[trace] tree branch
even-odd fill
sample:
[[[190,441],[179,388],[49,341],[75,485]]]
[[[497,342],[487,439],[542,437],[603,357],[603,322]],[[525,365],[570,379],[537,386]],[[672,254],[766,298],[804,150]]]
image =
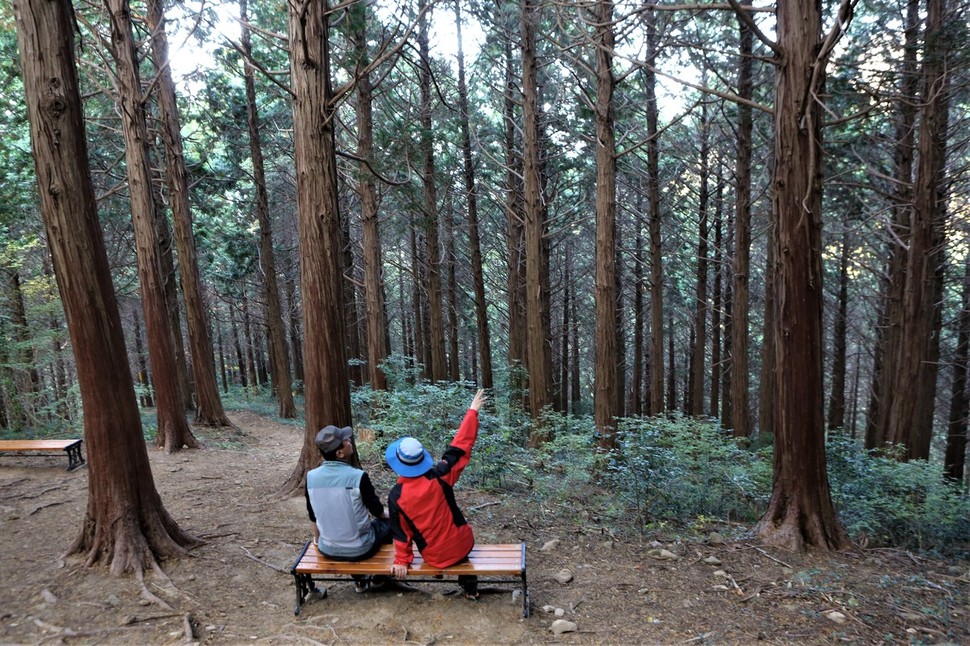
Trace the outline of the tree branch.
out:
[[[783,55],[783,50],[778,44],[767,37],[760,29],[754,21],[751,15],[752,8],[748,7],[742,7],[737,0],[728,0],[729,4],[734,10],[738,17],[754,34],[761,41],[778,56]]]

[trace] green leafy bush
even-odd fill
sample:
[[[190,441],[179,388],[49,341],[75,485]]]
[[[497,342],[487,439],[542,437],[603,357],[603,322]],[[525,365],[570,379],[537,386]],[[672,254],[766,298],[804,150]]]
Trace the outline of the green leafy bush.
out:
[[[958,486],[943,479],[940,465],[921,460],[903,462],[864,449],[856,442],[843,436],[830,436],[827,445],[827,461],[833,500],[842,522],[853,539],[866,541],[869,546],[889,546],[920,549],[944,553],[970,550],[970,497],[963,494]]]
[[[757,519],[767,502],[771,489],[771,464],[762,455],[741,448],[730,434],[722,431],[714,423],[684,418],[622,420],[617,436],[618,448],[611,454],[606,475],[611,488],[626,507],[634,511],[642,527],[657,519],[687,523],[699,517],[708,517],[749,522]]]

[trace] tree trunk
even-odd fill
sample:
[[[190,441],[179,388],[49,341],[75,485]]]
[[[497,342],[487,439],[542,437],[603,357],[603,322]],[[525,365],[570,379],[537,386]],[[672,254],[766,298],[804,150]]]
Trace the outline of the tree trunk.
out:
[[[928,422],[933,414],[933,396],[936,372],[927,364],[933,360],[933,334],[939,306],[937,272],[943,251],[942,245],[934,244],[940,239],[945,223],[945,210],[941,195],[941,180],[944,163],[948,104],[946,96],[947,85],[943,61],[944,45],[941,40],[946,10],[945,0],[928,0],[923,63],[922,68],[921,114],[919,132],[919,161],[917,167],[906,274],[906,284],[902,304],[901,349],[894,378],[894,393],[908,393],[909,397],[893,396],[890,406],[886,438],[893,443],[906,445],[906,459],[927,459],[929,451]]]
[[[168,221],[164,214],[156,210],[154,221],[157,233],[165,307],[171,331],[178,385],[184,411],[191,411],[195,409],[193,390],[181,326],[181,315],[179,302],[172,233],[169,228]],[[163,199],[159,189],[162,179],[160,173],[154,172],[152,193],[155,206],[161,204]]]
[[[617,388],[616,368],[618,361],[617,334],[617,314],[615,238],[616,234],[616,158],[612,100],[614,87],[612,68],[612,52],[614,47],[613,18],[613,5],[611,0],[598,0],[592,9],[595,31],[594,35],[597,83],[594,110],[596,137],[596,175],[595,310],[596,314],[595,359],[594,421],[598,448],[605,452],[616,446]]]
[[[651,283],[650,287],[651,303],[651,339],[649,368],[650,384],[650,415],[661,415],[664,411],[664,348],[663,261],[661,235],[660,188],[659,173],[659,154],[658,107],[656,95],[656,76],[652,70],[657,58],[656,13],[648,10],[646,17],[647,67],[644,72],[645,78],[645,103],[648,143],[647,148],[647,169],[649,216],[648,227],[651,264]]]
[[[567,239],[563,265],[563,279],[562,322],[560,341],[559,387],[557,409],[565,414],[569,412],[569,383],[570,329],[573,323],[570,317],[571,313],[571,302],[573,289],[572,266],[573,262],[572,255],[572,241]]]
[[[451,207],[450,188],[448,194],[449,207],[446,212],[445,221],[445,253],[447,273],[448,349],[448,377],[453,382],[460,381],[459,329],[460,326],[456,269],[455,232],[452,219],[453,211]]]
[[[361,203],[361,216],[364,274],[364,293],[366,320],[367,350],[367,368],[372,390],[384,390],[388,388],[387,377],[380,365],[390,354],[386,332],[387,316],[382,280],[382,256],[378,212],[378,198],[374,175],[370,166],[374,158],[373,119],[373,90],[370,77],[366,69],[370,63],[367,48],[367,8],[363,2],[352,6],[350,11],[360,14],[354,24],[358,27],[350,34],[355,52],[355,72],[357,96],[356,110],[358,142],[357,157],[361,160],[358,171],[358,191]]]
[[[462,142],[463,172],[467,210],[469,245],[475,303],[478,345],[480,356],[480,387],[489,390],[493,388],[493,372],[490,346],[491,342],[484,282],[484,275],[478,221],[478,196],[472,156],[469,122],[471,113],[469,107],[462,39],[462,23],[460,1],[455,1],[456,26],[460,123]]]
[[[13,358],[15,366],[12,372],[15,399],[13,399],[16,423],[14,428],[24,428],[37,425],[40,420],[36,417],[37,397],[40,387],[40,377],[37,371],[26,312],[26,308],[19,273],[14,270],[5,270],[10,304],[10,322],[17,347]]]
[[[835,314],[835,318],[832,342],[833,354],[831,376],[831,390],[828,413],[828,430],[844,429],[845,423],[845,393],[847,368],[846,363],[846,340],[848,297],[848,274],[850,239],[849,231],[847,222],[843,222],[842,247],[840,255],[839,290],[837,310]]]
[[[256,352],[254,341],[253,327],[249,309],[248,286],[244,283],[242,287],[241,304],[242,319],[241,323],[245,345],[244,350],[245,367],[248,374],[249,383],[255,388],[260,385],[260,381],[256,366]]]
[[[248,385],[248,379],[245,359],[242,351],[242,347],[235,314],[235,307],[231,304],[229,308],[230,316],[230,321],[232,338],[236,357],[236,361],[240,385],[245,389]]]
[[[730,430],[733,418],[733,406],[731,378],[732,373],[731,366],[733,359],[733,353],[732,340],[733,336],[732,303],[733,286],[732,265],[726,262],[721,268],[724,273],[723,284],[723,301],[722,316],[723,322],[722,381],[721,391],[722,395],[720,414],[720,421],[723,428]],[[728,218],[726,223],[727,229],[725,238],[723,255],[727,258],[733,258],[733,241],[734,235],[733,218]],[[770,363],[775,364],[772,356]],[[769,256],[771,246],[769,243]]]
[[[668,333],[666,337],[668,345],[667,353],[668,363],[667,376],[666,409],[669,413],[673,413],[677,409],[676,384],[676,362],[673,331],[674,327],[673,316],[673,312],[667,311],[668,323]]]
[[[634,313],[633,330],[633,358],[630,411],[631,415],[636,416],[640,415],[645,411],[644,402],[644,338],[645,333],[644,308],[644,267],[643,256],[644,252],[642,202],[640,198],[642,192],[638,191],[637,202],[635,210],[635,235],[633,269],[634,295],[633,309]]]
[[[708,412],[709,417],[716,418],[719,412],[721,391],[722,349],[721,311],[723,307],[722,298],[722,280],[725,257],[723,250],[723,228],[722,224],[723,212],[723,196],[724,184],[722,163],[719,158],[715,194],[715,201],[713,226],[714,234],[714,274],[711,310],[711,365],[710,398]]]
[[[184,532],[167,513],[155,487],[145,444],[122,332],[122,326],[97,213],[89,166],[81,103],[75,67],[72,6],[67,2],[40,2],[33,0],[18,0],[13,4],[42,213],[46,224],[47,238],[74,353],[84,413],[84,434],[88,463],[88,504],[81,531],[66,553],[84,555],[86,565],[107,564],[114,576],[133,570],[140,582],[145,567],[157,568],[157,558],[185,555],[187,549],[202,542]]]
[[[578,312],[577,299],[574,293],[571,303],[571,318],[573,322],[570,332],[571,336],[571,344],[573,351],[571,354],[570,377],[570,390],[571,394],[570,409],[573,414],[578,414],[582,400],[581,379],[580,365],[579,340]]]
[[[751,431],[749,393],[749,292],[751,225],[752,107],[744,103],[738,103],[738,110],[736,178],[734,280],[732,294],[732,352],[731,371],[733,415],[731,426],[735,437],[750,437]],[[740,56],[738,70],[738,82],[739,96],[749,100],[753,97],[753,33],[745,21],[739,18],[740,40]],[[743,0],[742,6],[750,6],[750,0]]]
[[[48,325],[52,355],[51,366],[54,397],[58,414],[64,422],[72,423],[74,407],[70,405],[72,397],[71,397],[66,364],[63,351],[66,344],[64,337],[64,332],[59,318],[52,310],[48,315]],[[56,283],[48,257],[45,255],[42,262],[42,266],[46,285],[47,298],[50,303],[56,302],[58,296],[54,293],[55,283]]]
[[[962,306],[956,323],[958,340],[953,363],[953,374],[951,390],[951,402],[948,420],[946,444],[944,460],[944,476],[955,483],[962,483],[964,474],[968,433],[968,417],[970,417],[970,397],[967,390],[968,362],[970,358],[970,254],[964,260],[964,274],[962,288]]]
[[[616,307],[614,311],[614,324],[615,346],[617,350],[617,361],[614,368],[615,374],[615,411],[617,416],[625,418],[629,414],[626,405],[626,385],[628,355],[626,351],[627,343],[625,332],[626,328],[624,315],[627,310],[624,300],[624,290],[623,261],[621,250],[625,249],[623,240],[621,236],[622,227],[618,224],[615,228],[614,263],[615,268],[614,277],[614,288],[616,296]]]
[[[503,40],[505,67],[505,80],[503,113],[505,130],[503,143],[505,151],[505,176],[508,261],[508,337],[509,393],[510,405],[514,408],[524,407],[528,359],[526,352],[524,220],[522,186],[522,158],[517,152],[515,106],[522,103],[516,99],[521,93],[514,66],[515,62],[510,37]]]
[[[303,4],[289,4],[289,34],[293,119],[303,314],[303,329],[313,332],[305,336],[305,435],[302,450],[294,471],[283,486],[283,491],[293,493],[301,489],[307,470],[319,464],[321,458],[313,440],[318,430],[327,425],[347,426],[352,422],[349,381],[344,344],[343,311],[340,263],[340,236],[333,107],[330,80],[328,1],[308,0]]]
[[[220,371],[222,382],[223,392],[227,394],[229,390],[228,383],[228,375],[222,327],[221,324],[217,329],[217,342]]]
[[[831,500],[825,463],[822,346],[821,185],[821,110],[818,102],[823,93],[828,50],[821,53],[821,2],[779,3],[777,10],[777,32],[780,51],[775,83],[775,161],[772,184],[773,218],[776,225],[772,241],[777,251],[777,285],[776,328],[779,341],[775,354],[778,382],[772,495],[767,510],[753,531],[766,543],[795,551],[813,548],[823,551],[848,547],[849,541],[836,516]],[[849,16],[839,16],[838,24],[845,24]]]
[[[420,74],[421,112],[421,150],[424,164],[422,177],[424,192],[423,220],[425,235],[427,268],[425,288],[427,293],[430,342],[430,375],[432,383],[447,379],[447,373],[441,279],[441,251],[439,247],[439,230],[435,168],[431,94],[431,62],[429,50],[428,22],[430,17],[424,12],[419,19],[418,41],[421,61]]]
[[[302,329],[300,323],[300,309],[297,299],[296,279],[285,271],[283,275],[288,303],[288,325],[290,340],[290,345],[293,355],[292,359],[294,379],[301,384],[304,382],[304,368],[302,342]]]
[[[916,122],[918,107],[919,74],[917,56],[920,26],[920,0],[908,0],[904,28],[904,43],[897,119],[895,131],[894,174],[896,190],[887,240],[889,260],[886,267],[881,308],[877,325],[877,338],[873,362],[873,371],[867,416],[865,445],[867,449],[884,448],[889,442],[889,413],[901,346],[903,293],[905,289],[912,215],[913,175]]]
[[[548,243],[545,237],[547,226],[541,179],[539,105],[536,51],[536,38],[537,8],[533,0],[523,0],[521,27],[522,34],[523,142],[524,212],[525,223],[524,228],[526,264],[526,300],[529,412],[534,422],[538,422],[545,407],[550,403],[551,369],[548,269]],[[536,426],[530,438],[530,446],[538,446],[549,439],[547,429]]]
[[[154,401],[152,393],[152,386],[148,366],[148,362],[145,353],[141,321],[137,312],[132,312],[132,318],[134,322],[135,350],[136,358],[138,365],[138,370],[137,381],[142,389],[141,406],[148,408],[154,406]]]
[[[766,256],[765,289],[765,314],[763,342],[761,349],[761,364],[759,384],[759,435],[773,435],[776,424],[775,417],[777,406],[775,395],[777,384],[777,370],[774,358],[777,347],[777,327],[775,323],[777,308],[775,270],[776,272],[776,248],[769,242]],[[769,241],[773,239],[776,224],[769,223]]]
[[[346,351],[348,359],[353,360],[348,362],[348,374],[354,388],[363,385],[363,369],[360,363],[364,353],[361,343],[360,328],[358,324],[360,320],[358,308],[357,287],[358,281],[355,277],[355,271],[354,244],[351,238],[349,218],[344,217],[340,222],[341,256],[341,274],[343,290],[346,342]]]
[[[266,311],[271,361],[270,372],[274,392],[278,402],[278,417],[286,419],[295,419],[297,415],[292,388],[289,358],[281,307],[267,189],[263,156],[259,130],[259,118],[256,101],[254,66],[249,62],[252,52],[247,0],[239,0],[240,14],[241,43],[244,56],[244,80],[247,104],[247,123],[253,171],[253,180],[255,191],[255,207],[260,233],[260,260],[263,277],[263,293],[266,303]]]
[[[423,378],[430,378],[430,363],[427,359],[427,349],[430,343],[425,322],[425,313],[427,309],[424,300],[424,293],[422,289],[425,272],[424,263],[416,225],[412,212],[409,223],[410,264],[412,268],[412,308],[414,351],[414,361],[416,365],[420,365],[420,373]]]
[[[127,171],[143,307],[155,389],[158,432],[158,444],[170,453],[178,451],[183,447],[197,448],[198,444],[190,430],[185,415],[179,386],[173,335],[164,295],[164,278],[162,274],[156,224],[157,215],[152,190],[145,111],[140,89],[136,46],[132,32],[128,0],[106,0],[110,14],[112,52],[115,59],[122,126],[126,149]]]
[[[198,266],[198,257],[193,232],[192,215],[189,202],[189,190],[184,159],[175,89],[169,61],[165,19],[161,0],[147,0],[147,24],[151,31],[152,56],[158,76],[158,102],[160,114],[160,130],[166,154],[166,170],[178,255],[182,290],[185,306],[187,328],[192,355],[193,380],[197,401],[195,423],[207,426],[227,426],[231,424],[225,414],[218,390],[213,361],[213,352]]]
[[[707,297],[708,279],[708,250],[709,222],[708,209],[709,195],[708,182],[710,171],[710,148],[709,135],[710,125],[707,113],[707,103],[702,107],[699,185],[699,235],[698,239],[695,302],[695,336],[692,355],[691,370],[692,389],[687,399],[689,403],[687,411],[689,415],[704,415],[707,331],[706,325],[708,306]]]

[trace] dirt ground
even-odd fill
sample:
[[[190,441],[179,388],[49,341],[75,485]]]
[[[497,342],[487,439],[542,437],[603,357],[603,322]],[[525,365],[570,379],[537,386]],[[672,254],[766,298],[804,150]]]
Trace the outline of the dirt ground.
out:
[[[310,534],[303,497],[281,500],[271,495],[295,466],[303,430],[239,411],[229,414],[242,434],[196,432],[207,448],[170,455],[150,448],[153,475],[167,509],[183,528],[208,541],[189,558],[162,564],[171,582],[149,572],[146,587],[170,608],[147,601],[134,577],[116,578],[61,556],[79,530],[87,499],[87,467],[67,474],[65,457],[0,456],[0,643],[186,644],[189,622],[195,643],[216,644],[268,643],[461,644],[567,643],[588,644],[907,643],[970,644],[970,562],[938,562],[899,550],[867,550],[822,557],[779,552],[746,540],[719,540],[713,525],[692,541],[660,536],[636,540],[621,539],[596,523],[596,509],[578,514],[526,506],[521,493],[484,492],[459,487],[459,499],[481,542],[526,542],[532,615],[525,620],[511,592],[495,586],[476,603],[451,594],[457,586],[425,584],[357,595],[350,583],[330,583],[327,599],[310,601],[294,618],[295,593],[289,566]],[[381,492],[392,483],[391,475],[376,464],[365,464]],[[575,631],[555,635],[550,628],[557,619],[575,624]],[[564,584],[556,579],[565,569],[573,578]]]

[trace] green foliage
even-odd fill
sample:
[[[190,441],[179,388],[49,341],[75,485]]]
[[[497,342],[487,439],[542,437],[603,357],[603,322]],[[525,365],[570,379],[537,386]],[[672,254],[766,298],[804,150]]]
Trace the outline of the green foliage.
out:
[[[625,419],[618,432],[618,448],[610,457],[605,479],[624,508],[633,510],[641,527],[658,518],[685,522],[703,516],[750,522],[757,519],[767,503],[771,488],[771,463],[761,455],[741,448],[732,436],[709,422],[683,418],[663,419]]]
[[[842,436],[830,436],[827,447],[827,461],[833,500],[843,523],[852,538],[867,540],[869,546],[894,546],[946,553],[970,549],[970,498],[962,493],[959,487],[942,479],[940,465],[925,461],[900,462],[892,457],[865,450],[852,440]]]

